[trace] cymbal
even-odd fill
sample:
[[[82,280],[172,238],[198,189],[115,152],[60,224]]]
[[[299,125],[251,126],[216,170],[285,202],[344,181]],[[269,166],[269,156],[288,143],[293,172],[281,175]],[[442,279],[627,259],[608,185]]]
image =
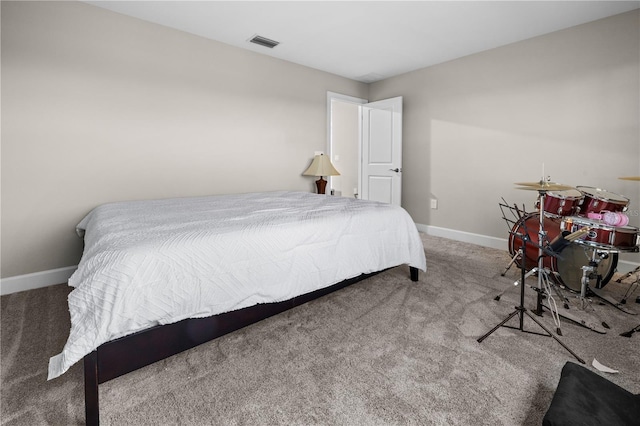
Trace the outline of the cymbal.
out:
[[[639,181],[640,181],[640,176],[633,176],[631,177],[619,177],[618,179],[624,180]]]
[[[551,182],[545,182],[541,181],[539,182],[528,182],[514,183],[517,185],[521,185],[522,187],[517,189],[542,191],[540,190],[553,191],[561,191],[565,190],[574,189],[573,187],[557,183]]]

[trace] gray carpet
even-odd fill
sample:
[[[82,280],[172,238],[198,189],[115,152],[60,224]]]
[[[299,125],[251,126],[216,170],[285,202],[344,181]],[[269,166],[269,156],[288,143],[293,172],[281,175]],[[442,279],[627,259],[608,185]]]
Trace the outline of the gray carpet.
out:
[[[99,389],[102,425],[237,425],[306,424],[351,425],[415,424],[438,425],[539,425],[552,397],[563,364],[576,359],[551,338],[500,327],[481,344],[476,340],[512,312],[519,299],[519,290],[512,285],[519,272],[514,266],[504,278],[499,275],[510,259],[507,252],[423,235],[429,270],[414,284],[408,279],[408,267],[398,267],[307,304],[102,385]],[[1,297],[1,420],[3,425],[82,424],[84,420],[82,364],[78,364],[58,379],[46,382],[48,358],[61,350],[70,328],[66,300],[68,286],[60,285]],[[620,371],[616,374],[599,373],[632,392],[640,392],[640,332],[628,339],[618,335],[640,324],[640,316],[629,316],[609,306],[594,305],[595,313],[611,326],[609,333],[601,335],[563,320],[561,340],[589,363],[594,359]],[[604,288],[608,294],[621,296],[632,280],[618,284],[611,282]],[[542,331],[526,316],[525,330]],[[527,307],[533,307],[534,292],[527,286]],[[548,312],[540,320],[553,329]],[[507,293],[497,302],[494,297],[507,288]],[[633,298],[628,306],[640,311]],[[518,326],[517,316],[509,324]]]

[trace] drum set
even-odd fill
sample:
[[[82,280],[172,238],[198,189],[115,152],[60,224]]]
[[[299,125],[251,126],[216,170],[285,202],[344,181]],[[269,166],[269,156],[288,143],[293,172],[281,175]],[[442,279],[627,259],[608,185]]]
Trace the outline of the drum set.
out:
[[[533,212],[527,212],[524,207],[499,203],[503,218],[507,223],[509,230],[508,248],[512,259],[501,275],[505,275],[514,263],[527,272],[527,276],[538,274],[538,309],[540,315],[543,307],[550,310],[559,329],[559,315],[598,332],[605,333],[609,325],[600,321],[585,320],[583,316],[569,311],[569,299],[562,290],[578,295],[580,311],[591,307],[590,297],[595,296],[629,314],[636,314],[600,290],[611,280],[616,270],[619,252],[640,252],[640,229],[628,225],[629,217],[625,214],[630,201],[627,197],[598,188],[586,186],[573,187],[552,182],[545,178],[538,182],[517,183],[519,189],[539,192]],[[557,310],[551,291],[563,302],[564,310]],[[620,178],[639,181],[639,178]]]

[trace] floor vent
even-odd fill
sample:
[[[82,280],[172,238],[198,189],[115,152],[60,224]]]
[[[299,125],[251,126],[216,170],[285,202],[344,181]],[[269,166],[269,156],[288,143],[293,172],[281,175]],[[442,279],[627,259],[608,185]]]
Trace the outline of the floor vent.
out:
[[[258,35],[254,35],[249,41],[256,44],[266,47],[271,48],[273,48],[279,44],[281,44],[278,42]]]

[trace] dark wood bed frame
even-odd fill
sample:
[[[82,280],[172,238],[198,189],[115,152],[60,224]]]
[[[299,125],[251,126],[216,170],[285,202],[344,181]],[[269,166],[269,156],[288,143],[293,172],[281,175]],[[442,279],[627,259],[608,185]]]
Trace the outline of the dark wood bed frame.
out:
[[[84,358],[85,402],[86,425],[99,425],[99,394],[98,385],[105,382],[209,341],[226,334],[348,286],[378,273],[364,274],[328,287],[281,302],[257,305],[205,318],[186,319],[176,323],[153,327],[103,344]],[[410,266],[410,277],[412,281],[418,281],[418,269]]]

